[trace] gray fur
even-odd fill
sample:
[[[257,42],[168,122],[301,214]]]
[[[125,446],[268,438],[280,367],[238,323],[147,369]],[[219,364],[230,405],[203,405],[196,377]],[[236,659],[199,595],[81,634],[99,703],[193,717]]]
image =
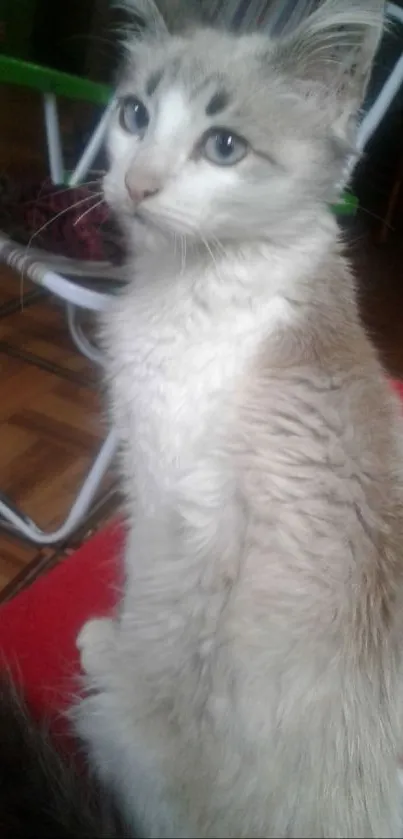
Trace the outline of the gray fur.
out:
[[[382,3],[327,1],[315,15],[278,41],[198,29],[180,36],[145,37],[132,44],[120,92],[141,97],[149,112],[149,126],[137,137],[112,124],[109,144],[111,164],[104,192],[121,221],[136,257],[128,263],[130,283],[102,322],[112,416],[121,436],[121,466],[129,519],[125,587],[118,619],[86,623],[77,641],[91,692],[78,709],[78,729],[87,740],[101,775],[118,790],[128,815],[139,814],[146,837],[398,837],[401,833],[397,757],[401,739],[403,592],[403,423],[400,409],[358,318],[352,279],[329,208],[354,140],[354,125],[380,34]],[[204,138],[219,127],[241,135],[247,154],[233,166],[215,166],[203,153]],[[208,114],[209,103],[223,88],[230,99],[220,115]],[[147,96],[147,80],[163,67],[165,72],[152,96]]]

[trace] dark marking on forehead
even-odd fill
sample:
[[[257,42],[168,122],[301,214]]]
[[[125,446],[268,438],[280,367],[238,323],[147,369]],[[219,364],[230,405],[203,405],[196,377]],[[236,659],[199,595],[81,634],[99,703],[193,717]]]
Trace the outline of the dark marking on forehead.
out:
[[[147,95],[151,97],[156,90],[162,79],[163,75],[163,71],[159,70],[151,74],[147,82],[146,87],[146,91]]]
[[[213,116],[219,113],[226,108],[229,102],[229,97],[228,93],[224,90],[220,90],[214,94],[209,102],[206,107],[206,114],[209,116]]]
[[[221,74],[215,73],[211,73],[207,75],[202,70],[199,74],[193,73],[191,92],[193,99],[202,96],[212,88],[216,90],[216,93],[224,92],[224,80]]]

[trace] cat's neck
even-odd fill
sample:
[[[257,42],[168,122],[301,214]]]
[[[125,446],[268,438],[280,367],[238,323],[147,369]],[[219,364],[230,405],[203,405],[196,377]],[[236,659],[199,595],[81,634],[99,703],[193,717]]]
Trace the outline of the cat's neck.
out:
[[[159,239],[152,241],[150,247],[139,249],[132,263],[135,280],[134,293],[147,290],[149,294],[161,295],[192,292],[204,306],[216,310],[221,307],[247,305],[254,301],[257,305],[278,296],[289,297],[297,302],[306,302],[306,298],[314,294],[313,279],[310,286],[309,279],[314,277],[316,269],[332,251],[337,252],[337,225],[328,215],[319,217],[318,223],[302,236],[282,245],[263,239],[240,242],[194,243],[171,239]]]
[[[161,487],[175,479],[177,463],[188,462],[211,435],[212,417],[227,417],[232,398],[245,371],[253,369],[255,361],[270,343],[270,361],[275,366],[285,344],[287,353],[291,353],[293,341],[283,341],[285,335],[302,333],[309,328],[309,294],[315,307],[320,296],[315,294],[315,278],[324,276],[318,268],[333,248],[337,251],[335,226],[323,224],[309,236],[286,249],[273,246],[267,242],[238,244],[214,254],[194,248],[182,263],[181,254],[173,250],[145,252],[137,259],[133,281],[117,299],[114,315],[109,313],[105,322],[106,338],[113,350],[109,372],[124,407],[116,416],[135,416],[133,440],[141,436],[142,443],[135,451],[136,470],[146,453],[144,490],[145,506],[154,504]]]

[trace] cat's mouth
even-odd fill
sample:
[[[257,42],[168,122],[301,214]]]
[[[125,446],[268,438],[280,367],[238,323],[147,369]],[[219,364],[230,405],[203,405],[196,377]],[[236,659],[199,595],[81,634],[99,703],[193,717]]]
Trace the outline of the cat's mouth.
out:
[[[135,210],[131,217],[133,218],[133,220],[143,226],[149,226],[150,224],[150,219],[145,216],[140,210]]]
[[[131,214],[134,219],[139,221],[145,224],[153,223],[153,214],[143,205],[145,204],[140,204],[140,205],[132,208]]]
[[[125,217],[127,223],[141,226],[142,227],[155,227],[156,225],[151,216],[152,215],[143,211],[143,209],[126,206],[120,209],[121,214]]]
[[[138,224],[142,227],[166,233],[169,229],[168,225],[164,223],[163,219],[157,216],[150,211],[143,207],[136,208],[131,216],[134,222]]]

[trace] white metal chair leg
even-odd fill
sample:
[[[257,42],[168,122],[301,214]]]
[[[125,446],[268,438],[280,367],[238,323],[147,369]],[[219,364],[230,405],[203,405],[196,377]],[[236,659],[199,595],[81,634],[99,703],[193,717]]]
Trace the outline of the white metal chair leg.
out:
[[[86,288],[46,267],[46,254],[43,264],[30,260],[28,250],[14,245],[7,237],[0,235],[0,256],[24,276],[26,275],[55,294],[67,303],[67,319],[71,336],[78,349],[93,362],[102,363],[102,355],[86,338],[77,320],[77,307],[97,312],[106,309],[111,301],[111,296]],[[62,542],[74,532],[89,511],[105,475],[113,460],[118,444],[116,432],[112,429],[103,443],[63,524],[53,532],[45,532],[3,495],[0,493],[0,525],[39,545],[52,545]],[[43,98],[46,135],[50,172],[53,183],[62,184],[65,177],[60,127],[58,118],[56,98],[53,93],[46,93]],[[70,179],[70,185],[76,185],[86,176],[103,141],[111,114],[115,106],[113,97],[93,133]]]
[[[116,99],[114,96],[109,103],[87,144],[75,169],[68,180],[70,186],[75,186],[86,177],[103,143],[108,125],[111,115],[116,107]]]
[[[43,287],[53,292],[66,303],[71,334],[81,351],[92,360],[102,364],[102,354],[92,346],[76,322],[77,309],[86,309],[94,312],[105,311],[111,304],[113,296],[84,287],[48,269],[45,265],[31,258],[24,247],[17,245],[0,233],[0,256],[7,264]],[[47,533],[27,516],[17,509],[15,505],[0,493],[0,525],[39,545],[52,545],[63,541],[71,535],[88,513],[117,449],[117,436],[115,431],[111,430],[101,447],[74,502],[64,523],[55,531]]]
[[[44,109],[44,114],[48,155],[51,178],[54,184],[62,184],[64,179],[64,166],[57,106],[56,96],[52,93],[45,93],[43,97]]]
[[[347,163],[344,174],[342,186],[347,182],[352,174],[360,155],[375,132],[386,114],[390,106],[403,83],[403,53],[398,59],[389,76],[371,107],[364,117],[359,127],[356,142],[356,153],[352,155]],[[386,3],[386,16],[403,26],[403,10],[394,3]]]
[[[103,355],[99,349],[89,341],[82,328],[79,321],[80,310],[74,305],[68,302],[66,307],[67,313],[67,321],[70,334],[74,343],[80,352],[91,361],[101,365],[103,365],[104,361]]]
[[[20,512],[11,504],[0,498],[0,523],[4,522],[6,527],[39,545],[48,546],[62,542],[70,536],[77,528],[90,509],[101,483],[115,456],[118,446],[118,440],[116,431],[112,429],[103,443],[87,475],[64,523],[57,530],[48,533],[39,528],[34,522]]]

